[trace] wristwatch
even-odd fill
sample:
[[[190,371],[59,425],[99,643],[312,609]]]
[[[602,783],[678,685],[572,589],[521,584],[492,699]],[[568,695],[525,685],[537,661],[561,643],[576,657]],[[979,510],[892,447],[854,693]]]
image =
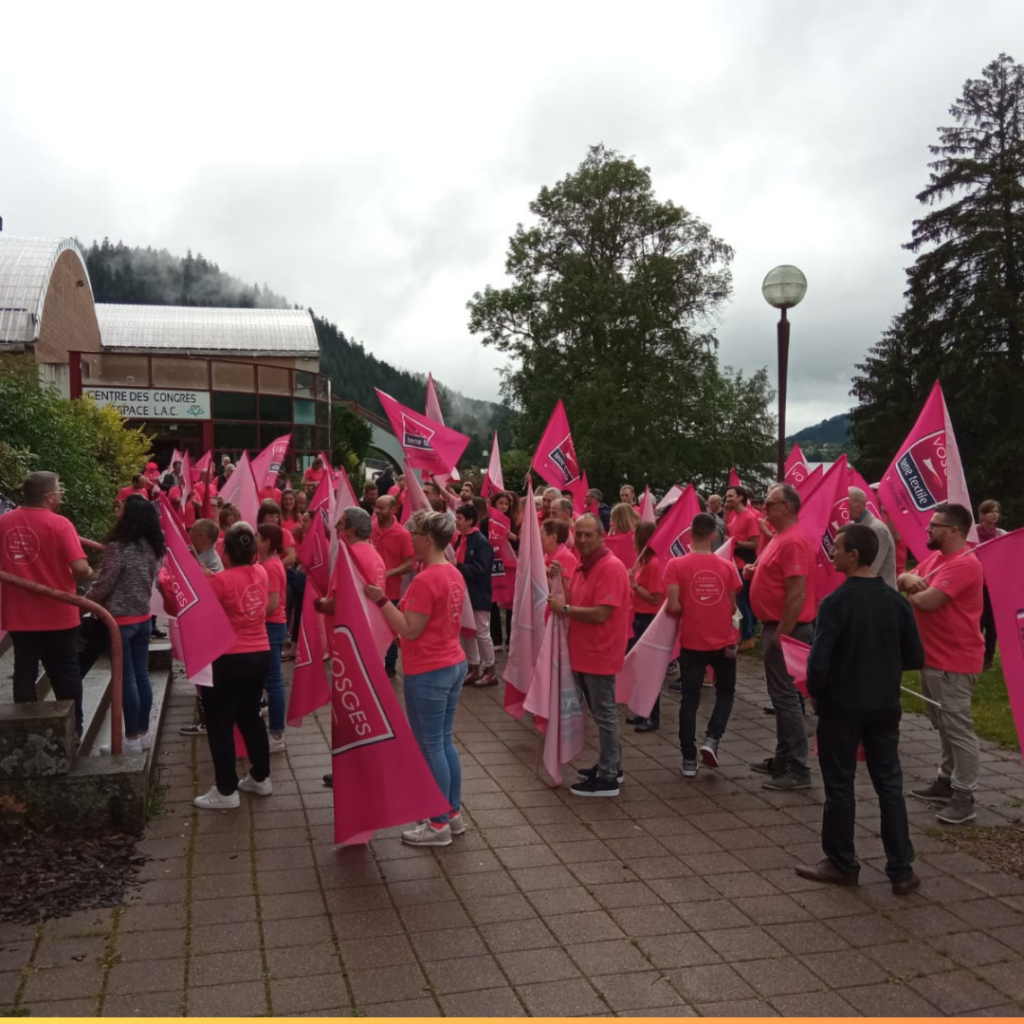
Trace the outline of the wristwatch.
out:
[[[569,618],[570,605],[566,604],[563,609],[563,614],[564,612],[565,617]]]

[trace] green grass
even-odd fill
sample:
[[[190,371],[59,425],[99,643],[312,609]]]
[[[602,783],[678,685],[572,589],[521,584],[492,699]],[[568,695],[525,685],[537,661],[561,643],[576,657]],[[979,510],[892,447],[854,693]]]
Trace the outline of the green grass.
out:
[[[974,690],[972,708],[976,732],[979,736],[992,740],[1002,747],[1014,750],[1020,750],[1020,744],[1015,728],[999,657],[997,653],[994,667],[982,673]],[[903,711],[924,714],[925,704],[904,692],[901,697]],[[918,671],[904,673],[903,685],[920,693],[920,677]]]

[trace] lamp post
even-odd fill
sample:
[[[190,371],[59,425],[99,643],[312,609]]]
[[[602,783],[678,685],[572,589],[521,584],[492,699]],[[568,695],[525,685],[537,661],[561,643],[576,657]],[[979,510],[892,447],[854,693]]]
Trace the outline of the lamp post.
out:
[[[786,310],[796,306],[803,299],[807,289],[806,277],[797,267],[790,265],[780,265],[769,271],[762,284],[762,293],[768,304],[780,310],[780,318],[777,327],[778,363],[778,428],[777,481],[784,481],[786,455],[785,448],[785,422],[790,326]]]

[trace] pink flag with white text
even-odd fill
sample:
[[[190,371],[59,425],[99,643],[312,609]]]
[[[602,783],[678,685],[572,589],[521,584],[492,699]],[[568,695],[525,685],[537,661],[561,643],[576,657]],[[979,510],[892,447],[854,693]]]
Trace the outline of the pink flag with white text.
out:
[[[651,494],[649,486],[646,486],[640,509],[640,516],[642,521],[654,523],[656,519],[654,500]]]
[[[1019,742],[1024,736],[1024,573],[1020,570],[1024,563],[1024,529],[1018,529],[977,547],[974,553],[982,563],[995,623],[1004,678]]]
[[[673,557],[679,557],[689,552],[690,540],[693,517],[701,511],[694,486],[689,483],[682,495],[673,506],[662,518],[655,533],[648,545],[664,561]]]
[[[810,469],[798,444],[794,445],[787,458],[784,469],[784,482],[792,486],[800,493],[802,485],[810,474]]]
[[[936,506],[944,502],[957,503],[972,511],[972,507],[956,441],[940,382],[936,381],[916,422],[879,484],[879,497],[894,525],[915,557],[920,561],[927,556],[927,525]],[[977,540],[976,530],[972,527],[969,540]]]
[[[481,489],[481,495],[487,499],[493,493],[505,490],[502,471],[497,431],[495,429],[489,459],[488,468]]]
[[[514,570],[518,564],[508,539],[511,526],[511,520],[496,508],[491,508],[488,519],[489,537],[493,551],[492,574],[491,578],[493,603],[500,606],[508,606],[514,599]]]
[[[836,589],[844,580],[844,576],[835,569],[833,559],[835,539],[840,528],[849,522],[848,473],[847,457],[844,453],[829,469],[821,483],[800,507],[800,524],[814,545],[816,554],[815,593],[819,601]]]
[[[331,694],[325,668],[320,625],[320,616],[313,605],[317,595],[313,587],[306,587],[304,595],[294,665],[294,672],[285,721],[290,728],[302,727],[304,718],[330,702]]]
[[[243,453],[230,477],[226,481],[220,495],[223,502],[232,504],[239,508],[242,521],[248,523],[255,528],[260,502],[254,477],[247,453]]]
[[[563,402],[559,398],[533,456],[532,467],[549,485],[559,489],[572,491],[577,512],[582,509],[587,487],[580,467]]]
[[[533,507],[533,490],[531,482],[527,487],[526,506],[527,512],[523,520],[513,605],[512,625],[508,657],[504,670],[505,683],[504,708],[517,719],[522,717],[526,698],[543,641],[545,625],[545,612],[548,606],[549,587],[537,516],[528,513]]]
[[[268,487],[275,487],[291,442],[291,433],[279,437],[269,444],[252,462],[252,472],[258,491]]]
[[[167,605],[175,609],[181,644],[182,657],[187,676],[193,677],[236,644],[236,637],[229,620],[197,560],[183,539],[179,528],[165,512],[170,506],[162,495],[162,518],[167,548],[164,565],[160,577]]]
[[[359,599],[362,588],[350,554],[343,545],[335,569],[335,617],[331,632],[332,756],[335,844],[357,845],[369,842],[375,831],[447,813],[452,807],[440,790],[418,746],[387,677]]]
[[[296,552],[298,560],[306,572],[307,581],[312,582],[321,598],[327,596],[330,578],[329,561],[329,538],[323,515],[316,514],[311,517],[311,524]]]
[[[438,475],[450,475],[469,442],[469,437],[399,403],[380,389],[375,389],[395,434],[411,465]]]
[[[586,718],[585,705],[571,668],[565,618],[559,615],[550,615],[547,621],[530,688],[524,703],[525,710],[533,714],[539,731],[544,734],[543,763],[556,788],[562,784],[561,765],[569,763],[579,755],[586,743]],[[551,593],[560,595],[564,593],[561,579],[552,582]]]

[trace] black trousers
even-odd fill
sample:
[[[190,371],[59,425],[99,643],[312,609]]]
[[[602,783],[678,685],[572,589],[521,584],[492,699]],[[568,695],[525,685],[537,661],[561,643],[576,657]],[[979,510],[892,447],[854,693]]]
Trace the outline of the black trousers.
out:
[[[725,649],[701,651],[681,648],[679,660],[681,688],[681,697],[679,721],[679,737],[681,753],[686,760],[697,760],[696,733],[696,716],[700,703],[707,666],[713,668],[715,675],[715,703],[707,726],[706,735],[720,740],[723,736],[734,704],[737,668],[736,656],[726,657]]]
[[[825,788],[825,802],[822,826],[822,848],[827,858],[852,877],[859,875],[859,863],[855,855],[854,834],[856,804],[854,786],[858,745],[863,742],[868,771],[879,800],[881,816],[881,835],[887,859],[886,872],[891,880],[905,879],[912,870],[914,850],[910,839],[901,768],[898,752],[901,710],[898,706],[892,709],[859,712],[823,707],[819,713],[817,729],[819,764]]]
[[[490,631],[492,642],[496,648],[503,644],[508,644],[511,634],[512,609],[500,609],[496,603],[491,604]],[[503,640],[502,627],[502,619],[503,615],[505,626]]]
[[[984,665],[989,665],[993,660],[996,648],[997,638],[993,611],[987,585],[983,589],[983,611],[980,623],[980,627],[984,637]]]
[[[270,775],[269,741],[265,724],[260,714],[260,703],[270,660],[270,650],[240,654],[226,654],[215,660],[212,667],[213,685],[199,687],[217,788],[224,796],[235,792],[238,784],[234,732],[236,724],[242,736],[252,766],[250,773],[254,780],[262,782]]]
[[[51,684],[55,698],[75,702],[76,732],[80,737],[83,730],[83,691],[78,648],[79,626],[67,629],[43,631],[11,631],[14,653],[13,694],[15,703],[35,702],[38,698],[36,687],[41,661]]]

